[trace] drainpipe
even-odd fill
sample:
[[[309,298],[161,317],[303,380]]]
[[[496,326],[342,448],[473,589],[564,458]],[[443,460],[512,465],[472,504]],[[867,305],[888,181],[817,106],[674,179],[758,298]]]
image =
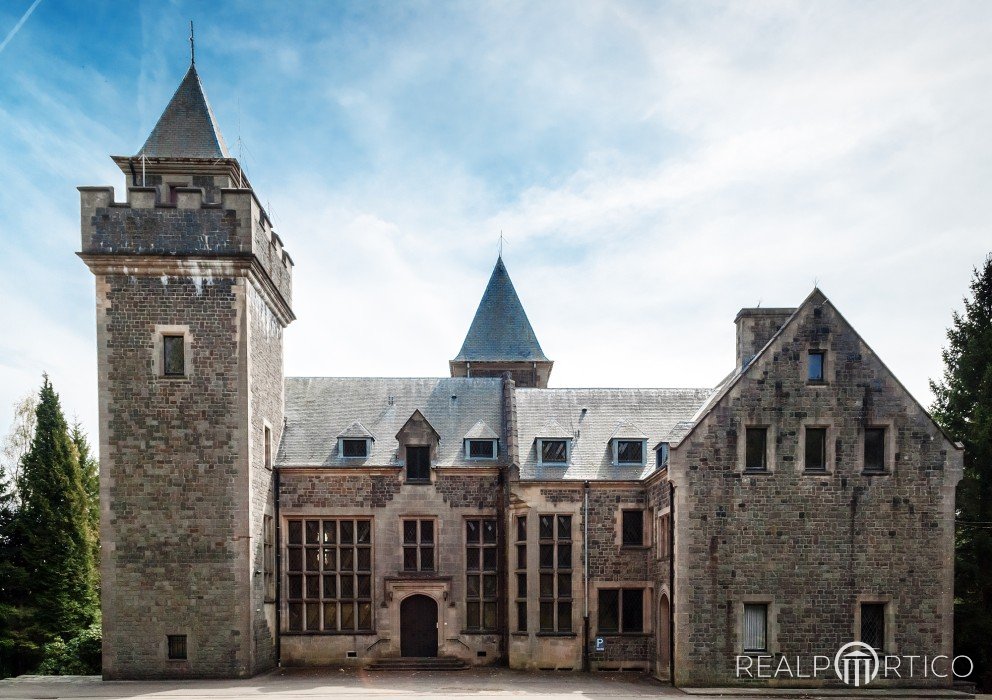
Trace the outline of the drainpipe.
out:
[[[674,563],[675,555],[675,524],[676,510],[675,495],[676,487],[669,481],[670,491],[669,546],[670,550],[669,555],[669,659],[670,670],[669,677],[673,687],[676,687],[675,674],[675,567]]]
[[[282,603],[281,588],[281,558],[282,546],[280,512],[280,473],[278,467],[274,471],[274,487],[275,491],[274,504],[274,521],[275,529],[274,533],[275,569],[274,573],[275,581],[275,646],[276,666],[281,668],[281,607]]]
[[[583,564],[584,574],[584,601],[583,624],[583,654],[582,659],[583,671],[590,671],[589,646],[589,556],[588,533],[589,489],[590,485],[589,481],[584,481],[583,524],[583,544],[584,560]]]

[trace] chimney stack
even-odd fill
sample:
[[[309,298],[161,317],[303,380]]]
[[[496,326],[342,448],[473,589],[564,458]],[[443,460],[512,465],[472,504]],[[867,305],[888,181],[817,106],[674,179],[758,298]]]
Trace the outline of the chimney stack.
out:
[[[736,366],[739,371],[746,367],[776,332],[780,329],[796,310],[795,308],[759,308],[742,308],[735,319],[737,331],[736,336]]]

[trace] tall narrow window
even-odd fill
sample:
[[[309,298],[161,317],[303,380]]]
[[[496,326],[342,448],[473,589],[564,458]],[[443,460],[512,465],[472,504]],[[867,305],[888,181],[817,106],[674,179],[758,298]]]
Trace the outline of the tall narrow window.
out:
[[[866,428],[864,438],[864,472],[884,472],[886,467],[885,462],[885,440],[886,432],[885,428]]]
[[[516,629],[519,632],[527,632],[527,591],[528,586],[527,563],[527,516],[523,515],[516,518],[516,607],[517,618]]]
[[[666,514],[658,517],[658,535],[657,540],[658,554],[658,558],[662,559],[670,557],[670,514]]]
[[[862,603],[860,607],[861,617],[861,641],[871,646],[877,651],[883,651],[885,643],[885,603]]]
[[[430,480],[430,448],[427,446],[407,446],[406,454],[407,481],[418,482],[426,482]]]
[[[620,589],[600,589],[598,593],[598,632],[604,634],[642,633],[644,628],[643,620],[644,612],[644,589],[638,588],[624,588]]]
[[[292,631],[371,631],[373,627],[372,602],[372,544],[371,519],[333,519],[332,520],[298,519],[287,520],[287,574],[288,628]]]
[[[826,438],[827,430],[824,428],[817,428],[807,427],[805,430],[805,470],[808,472],[825,472],[827,468],[826,459]]]
[[[745,604],[743,610],[743,651],[746,653],[767,652],[767,620],[768,606],[765,602],[755,604]]]
[[[813,382],[824,382],[824,377],[825,353],[822,351],[811,351],[808,356],[807,375],[808,381]]]
[[[268,515],[263,515],[263,562],[264,596],[265,602],[275,602],[275,545],[274,520],[272,516]]]
[[[643,510],[623,510],[621,527],[622,533],[622,546],[627,547],[638,547],[643,546],[644,542]]]
[[[767,470],[767,458],[766,454],[767,446],[767,428],[761,427],[746,427],[745,452],[745,470],[751,472],[763,472]]]
[[[466,543],[466,629],[476,631],[493,631],[497,629],[497,531],[495,519],[469,519],[465,521]]]
[[[434,521],[429,519],[402,520],[403,536],[403,571],[435,571],[435,548]]]
[[[659,444],[656,450],[656,467],[659,469],[668,465],[670,449],[670,443],[664,442]]]
[[[268,426],[264,426],[263,450],[264,452],[264,466],[268,469],[272,469],[272,439],[271,428]]]
[[[163,361],[163,375],[171,377],[179,377],[186,375],[185,362],[185,339],[183,335],[162,335]]]
[[[173,660],[187,660],[187,635],[167,635],[168,659]]]
[[[541,632],[571,632],[573,628],[572,621],[572,516],[547,514],[539,516],[539,626]]]

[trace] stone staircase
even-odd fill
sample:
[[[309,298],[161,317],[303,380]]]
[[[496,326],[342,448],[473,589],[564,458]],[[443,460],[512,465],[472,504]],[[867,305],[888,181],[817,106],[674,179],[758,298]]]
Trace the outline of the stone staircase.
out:
[[[442,657],[431,657],[417,658],[409,657],[387,658],[379,658],[366,665],[365,669],[371,671],[455,671],[470,668],[465,662],[455,657],[449,656]]]

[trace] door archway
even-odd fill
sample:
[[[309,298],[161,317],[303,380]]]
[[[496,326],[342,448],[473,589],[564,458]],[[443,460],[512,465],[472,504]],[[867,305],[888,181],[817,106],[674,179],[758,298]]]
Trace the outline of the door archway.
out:
[[[670,655],[671,649],[671,634],[670,603],[667,593],[662,593],[659,600],[656,637],[658,646],[657,652],[656,677],[670,680],[671,659]]]
[[[438,653],[438,605],[434,599],[426,595],[416,594],[405,598],[400,604],[400,635],[401,657],[436,657]]]

